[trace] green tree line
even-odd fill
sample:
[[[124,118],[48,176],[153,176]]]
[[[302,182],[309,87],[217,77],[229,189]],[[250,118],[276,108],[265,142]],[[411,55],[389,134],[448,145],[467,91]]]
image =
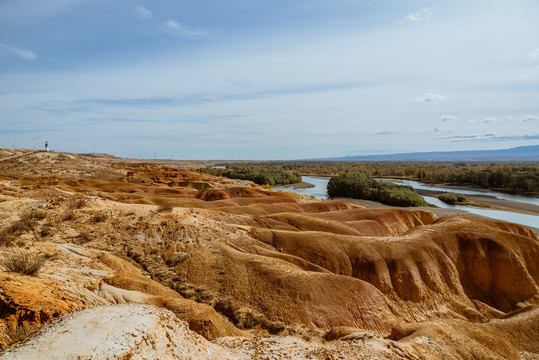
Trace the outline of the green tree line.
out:
[[[428,183],[475,186],[509,192],[539,192],[539,163],[535,162],[521,163],[496,163],[474,162],[355,162],[333,161],[286,161],[284,162],[259,162],[255,164],[249,164],[241,166],[255,166],[273,170],[306,175],[336,176],[343,173],[352,172],[359,172],[368,174],[374,177],[389,177],[413,179]]]
[[[233,179],[249,180],[261,185],[284,185],[302,182],[302,177],[298,172],[289,171],[258,165],[245,166],[237,165],[229,165],[226,169],[218,168],[205,168],[198,171],[217,176],[227,177]]]

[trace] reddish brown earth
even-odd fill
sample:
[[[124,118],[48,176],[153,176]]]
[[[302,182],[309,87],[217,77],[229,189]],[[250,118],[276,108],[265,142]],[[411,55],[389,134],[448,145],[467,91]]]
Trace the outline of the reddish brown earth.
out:
[[[213,177],[166,165],[107,161],[66,154],[41,153],[0,161],[0,258],[20,247],[43,255],[48,259],[36,277],[0,271],[0,332],[30,324],[37,327],[65,313],[108,304],[136,302],[166,308],[189,324],[190,329],[226,348],[247,352],[271,353],[273,338],[256,338],[252,340],[216,339],[225,336],[266,336],[274,333],[283,359],[293,354],[319,354],[321,359],[354,358],[372,358],[530,359],[539,357],[539,239],[529,228],[507,222],[462,216],[437,217],[430,211],[387,208],[362,209],[344,201],[313,201],[288,192],[266,191],[251,183]],[[291,348],[287,335],[299,340]],[[327,343],[320,340],[327,333]]]

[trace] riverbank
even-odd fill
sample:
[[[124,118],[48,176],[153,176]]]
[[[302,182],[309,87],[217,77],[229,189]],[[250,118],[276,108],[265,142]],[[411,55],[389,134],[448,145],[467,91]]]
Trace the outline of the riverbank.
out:
[[[539,192],[537,191],[531,193],[527,192],[523,192],[505,191],[498,189],[488,189],[477,186],[469,185],[458,185],[443,183],[423,183],[418,179],[405,178],[385,177],[375,177],[376,180],[382,182],[389,182],[393,183],[401,181],[403,182],[410,181],[420,183],[427,187],[443,188],[450,192],[469,191],[489,193],[492,192],[508,195],[513,195],[525,197],[533,199],[539,199]]]
[[[410,207],[406,209],[421,209],[431,211],[436,214],[437,217],[440,218],[444,216],[455,215],[462,215],[476,217],[488,218],[492,219],[492,217],[479,215],[468,211],[463,209],[455,208],[446,208],[436,207],[425,206],[421,207]],[[367,208],[371,208],[394,207],[380,203],[375,201],[340,197],[336,197],[332,199],[343,200],[355,205],[361,206]],[[499,206],[499,207],[504,209],[504,211],[511,211],[516,212],[511,207],[511,205],[521,205],[521,203],[513,202],[505,200],[494,199]],[[527,225],[534,233],[539,236],[539,228]],[[539,216],[536,212],[531,214],[538,216],[538,225],[539,223]],[[507,202],[512,204],[503,204]]]
[[[279,188],[281,187],[287,189],[291,189],[296,190],[301,189],[314,188],[315,186],[316,185],[309,183],[305,182],[302,182],[298,183],[284,185],[280,185],[276,187]]]
[[[487,206],[493,210],[497,210],[510,211],[524,214],[533,215],[539,216],[539,206],[537,205],[515,201],[510,200],[500,199],[490,195],[466,195],[467,199]],[[417,189],[417,193],[423,196],[435,196],[441,194],[437,191],[433,191],[421,189]]]
[[[459,215],[476,216],[507,221],[522,224],[531,228],[535,233],[539,235],[539,206],[533,197],[529,203],[527,199],[520,198],[517,202],[518,197],[514,199],[510,196],[504,196],[507,198],[498,198],[499,194],[482,189],[481,193],[466,194],[467,198],[473,202],[483,204],[485,207],[474,207],[461,205],[451,206],[440,201],[435,196],[445,192],[472,192],[476,189],[463,187],[458,189],[452,187],[441,185],[439,187],[429,186],[419,183],[412,183],[413,187],[421,187],[415,190],[426,198],[427,202],[440,207],[421,207],[421,208],[432,211],[439,217],[450,215]],[[298,185],[295,189],[292,184],[286,187],[281,186],[273,188],[276,190],[295,191],[301,194],[314,196],[318,199],[327,199],[326,188],[329,177],[314,176],[312,177],[305,176],[302,183],[296,184]],[[382,207],[392,207],[374,201],[348,198],[339,198],[353,204],[369,208]]]

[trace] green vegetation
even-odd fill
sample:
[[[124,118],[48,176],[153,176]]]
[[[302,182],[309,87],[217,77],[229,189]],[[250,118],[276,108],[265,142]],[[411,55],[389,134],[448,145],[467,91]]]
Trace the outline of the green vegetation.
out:
[[[448,204],[452,204],[464,202],[468,199],[466,197],[464,194],[456,193],[445,193],[438,196],[438,199]]]
[[[393,206],[423,206],[428,205],[421,196],[418,195],[412,187],[386,183],[379,183],[372,179],[370,175],[363,173],[345,173],[331,178],[327,187],[328,196],[332,197],[339,196],[378,201]]]
[[[228,169],[245,168],[261,168],[270,173],[274,171],[283,172],[291,174],[296,173],[304,175],[335,176],[344,173],[364,173],[374,177],[388,177],[412,179],[428,183],[475,186],[508,192],[539,192],[539,162],[513,163],[457,162],[356,162],[334,161],[288,161],[286,162],[264,162],[236,164],[228,164]],[[217,170],[214,175],[220,175]],[[275,181],[276,185],[283,183]]]
[[[217,176],[227,177],[234,179],[249,180],[261,185],[278,185],[276,184],[284,185],[301,182],[302,178],[300,174],[292,171],[288,171],[274,167],[270,167],[259,165],[252,165],[248,166],[238,165],[229,165],[226,169],[216,168],[205,168],[198,171]]]
[[[329,181],[327,187],[327,192],[330,197],[338,196],[365,199],[370,198],[371,187],[373,186],[374,180],[369,175],[362,173],[345,173],[336,177],[332,177]]]
[[[407,186],[385,183],[381,183],[372,189],[370,199],[389,205],[406,207],[427,206],[428,204],[411,186]]]

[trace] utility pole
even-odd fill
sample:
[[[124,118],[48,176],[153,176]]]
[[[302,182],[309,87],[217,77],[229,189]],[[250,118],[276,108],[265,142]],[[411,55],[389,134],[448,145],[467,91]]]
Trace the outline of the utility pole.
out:
[[[34,144],[34,149],[37,149],[37,141],[41,136],[36,137],[38,138],[32,138],[30,139],[34,140],[35,146]]]

